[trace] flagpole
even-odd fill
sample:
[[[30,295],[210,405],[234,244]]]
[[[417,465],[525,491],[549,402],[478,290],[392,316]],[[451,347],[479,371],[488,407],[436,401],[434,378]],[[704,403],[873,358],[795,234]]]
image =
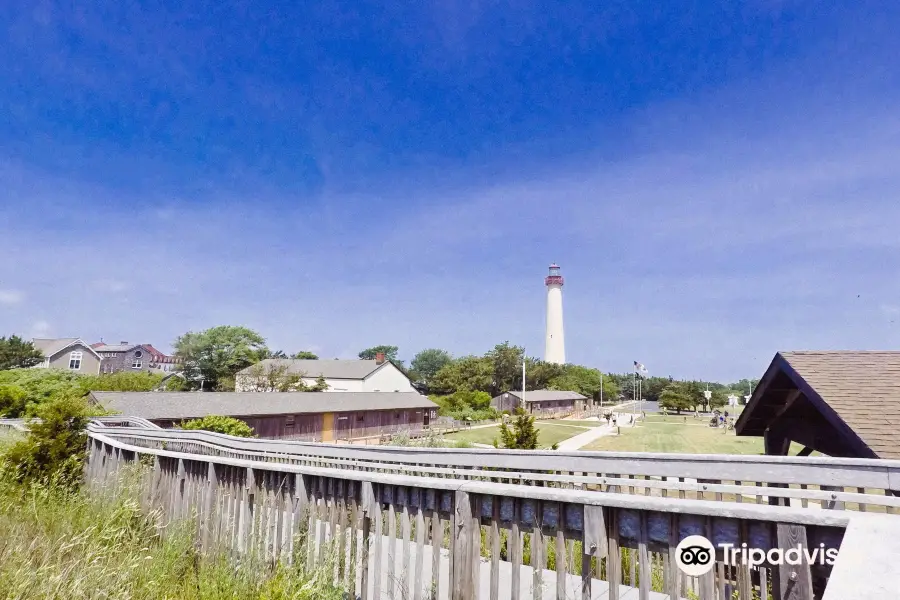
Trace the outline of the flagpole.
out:
[[[523,346],[523,353],[522,376],[522,394],[523,404],[524,404],[526,384],[526,358],[525,349]]]
[[[600,411],[602,414],[603,402],[603,374],[601,370],[600,377]]]
[[[634,414],[635,406],[637,399],[637,365],[635,364],[633,368],[633,393],[632,414]]]

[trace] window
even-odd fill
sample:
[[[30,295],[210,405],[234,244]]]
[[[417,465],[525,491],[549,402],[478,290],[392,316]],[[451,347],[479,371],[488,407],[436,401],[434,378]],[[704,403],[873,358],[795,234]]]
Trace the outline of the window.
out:
[[[69,369],[74,370],[80,370],[83,354],[81,351],[74,351],[70,353]]]
[[[288,427],[293,427],[295,423],[295,416],[293,415],[288,415],[290,416],[286,416],[285,422],[285,426]]]
[[[142,353],[139,349],[138,351],[135,351],[134,356],[136,358],[142,358]]]
[[[133,369],[140,369],[142,366],[142,362],[139,358],[135,358],[132,363],[132,365],[131,365]]]
[[[364,416],[363,414],[359,414],[357,417],[357,422],[364,422]]]

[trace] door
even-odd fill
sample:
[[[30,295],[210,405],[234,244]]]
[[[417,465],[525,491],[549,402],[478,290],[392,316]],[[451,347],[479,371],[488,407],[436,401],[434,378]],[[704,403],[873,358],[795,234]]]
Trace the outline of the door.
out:
[[[322,438],[322,442],[330,442],[334,440],[334,413],[323,413]]]

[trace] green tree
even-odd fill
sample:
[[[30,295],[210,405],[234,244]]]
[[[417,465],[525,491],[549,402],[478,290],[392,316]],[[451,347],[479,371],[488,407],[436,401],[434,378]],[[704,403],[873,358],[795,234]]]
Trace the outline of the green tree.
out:
[[[709,403],[711,409],[721,408],[727,404],[727,394],[724,389],[717,388],[715,389],[711,389],[711,397]]]
[[[439,405],[439,415],[448,416],[460,420],[481,420],[495,418],[499,415],[490,405],[491,397],[488,393],[481,391],[459,390],[450,395],[442,396],[431,396],[430,399]]]
[[[555,363],[550,363],[530,358],[526,358],[526,390],[533,390],[548,389],[552,386],[551,382],[563,375],[565,370],[564,365],[560,365]]]
[[[548,388],[558,390],[574,391],[590,398],[598,397],[601,384],[601,373],[599,370],[572,364],[563,365],[563,373],[549,382]]]
[[[12,445],[2,457],[6,465],[20,481],[52,482],[73,488],[80,484],[87,440],[85,430],[91,414],[84,399],[75,395],[63,394],[40,406],[36,414],[37,419],[28,424],[28,436]]]
[[[318,377],[315,384],[311,385],[304,381],[305,373],[299,372],[292,372],[290,363],[286,361],[273,361],[275,362],[258,363],[250,367],[238,376],[240,380],[241,391],[266,392],[293,392],[326,391],[329,387],[322,375]]]
[[[484,356],[492,362],[493,374],[490,392],[492,396],[496,396],[503,392],[515,389],[521,389],[521,381],[522,363],[524,355],[524,347],[512,346],[507,341],[497,345]]]
[[[232,417],[215,415],[208,415],[202,418],[195,419],[185,422],[180,425],[181,429],[192,430],[201,430],[224,434],[239,437],[255,437],[253,429],[245,422]]]
[[[203,381],[203,389],[233,389],[235,373],[259,361],[267,352],[264,338],[256,332],[245,327],[235,326],[218,326],[199,332],[189,332],[177,338],[174,344],[175,354],[181,362],[186,380],[198,389]]]
[[[505,422],[500,425],[500,437],[499,442],[502,448],[511,449],[526,449],[533,450],[538,448],[538,431],[534,425],[535,418],[520,408],[517,408],[511,428]]]
[[[438,349],[425,349],[416,354],[411,363],[411,374],[414,380],[422,382],[427,388],[434,377],[443,367],[452,362],[452,357],[448,352]]]
[[[39,406],[59,396],[65,395],[84,396],[88,391],[83,387],[82,382],[85,376],[63,369],[29,369],[0,370],[0,385],[14,385],[26,391],[27,395],[24,413],[6,415],[10,417],[33,417]]]
[[[80,376],[77,383],[85,393],[92,391],[152,391],[158,388],[165,377],[163,374],[144,372],[118,372],[105,374]]]
[[[34,348],[32,342],[26,341],[15,335],[8,337],[0,337],[0,370],[4,370],[18,368],[26,368],[34,366],[45,360],[42,352]]]
[[[378,353],[382,353],[385,355],[386,359],[392,362],[399,362],[397,355],[399,350],[398,346],[382,345],[372,347],[361,351],[358,355],[359,359],[370,360],[375,360]]]
[[[430,389],[434,392],[444,394],[451,394],[457,391],[465,390],[491,392],[494,372],[493,364],[489,358],[474,356],[466,356],[454,360],[440,369],[432,379]]]
[[[319,359],[319,356],[309,351],[300,351],[292,354],[290,358],[294,359],[317,360]]]
[[[685,384],[679,382],[675,382],[667,386],[659,396],[659,406],[668,410],[675,410],[679,415],[681,411],[691,409],[696,405],[696,399],[692,396],[691,391]]]

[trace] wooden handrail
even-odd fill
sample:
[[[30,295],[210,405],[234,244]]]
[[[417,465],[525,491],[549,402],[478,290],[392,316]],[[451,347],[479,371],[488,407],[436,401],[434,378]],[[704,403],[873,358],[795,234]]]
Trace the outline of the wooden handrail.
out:
[[[153,458],[153,469],[138,469],[144,479],[144,507],[159,510],[165,523],[195,518],[198,542],[203,549],[223,546],[250,559],[283,560],[323,569],[328,555],[340,557],[329,569],[335,581],[359,598],[438,598],[452,600],[521,597],[530,592],[524,581],[537,584],[531,598],[596,598],[602,593],[617,599],[630,589],[642,600],[669,598],[732,599],[811,600],[826,591],[831,565],[782,566],[766,563],[756,569],[717,553],[715,568],[702,577],[688,578],[675,567],[675,547],[686,535],[703,534],[715,542],[770,550],[798,544],[807,548],[840,548],[845,531],[858,529],[857,520],[871,530],[873,520],[892,531],[900,522],[895,516],[761,504],[636,495],[621,492],[632,479],[614,478],[614,490],[600,493],[590,490],[379,471],[345,464],[326,466],[286,461],[286,455],[240,457],[127,444],[120,434],[94,426],[90,429],[85,477],[88,489],[98,494],[115,487],[120,469],[144,456]],[[882,594],[859,573],[861,589],[873,600],[894,597]],[[854,568],[852,560],[837,563],[843,572]],[[450,578],[434,577],[443,570]]]

